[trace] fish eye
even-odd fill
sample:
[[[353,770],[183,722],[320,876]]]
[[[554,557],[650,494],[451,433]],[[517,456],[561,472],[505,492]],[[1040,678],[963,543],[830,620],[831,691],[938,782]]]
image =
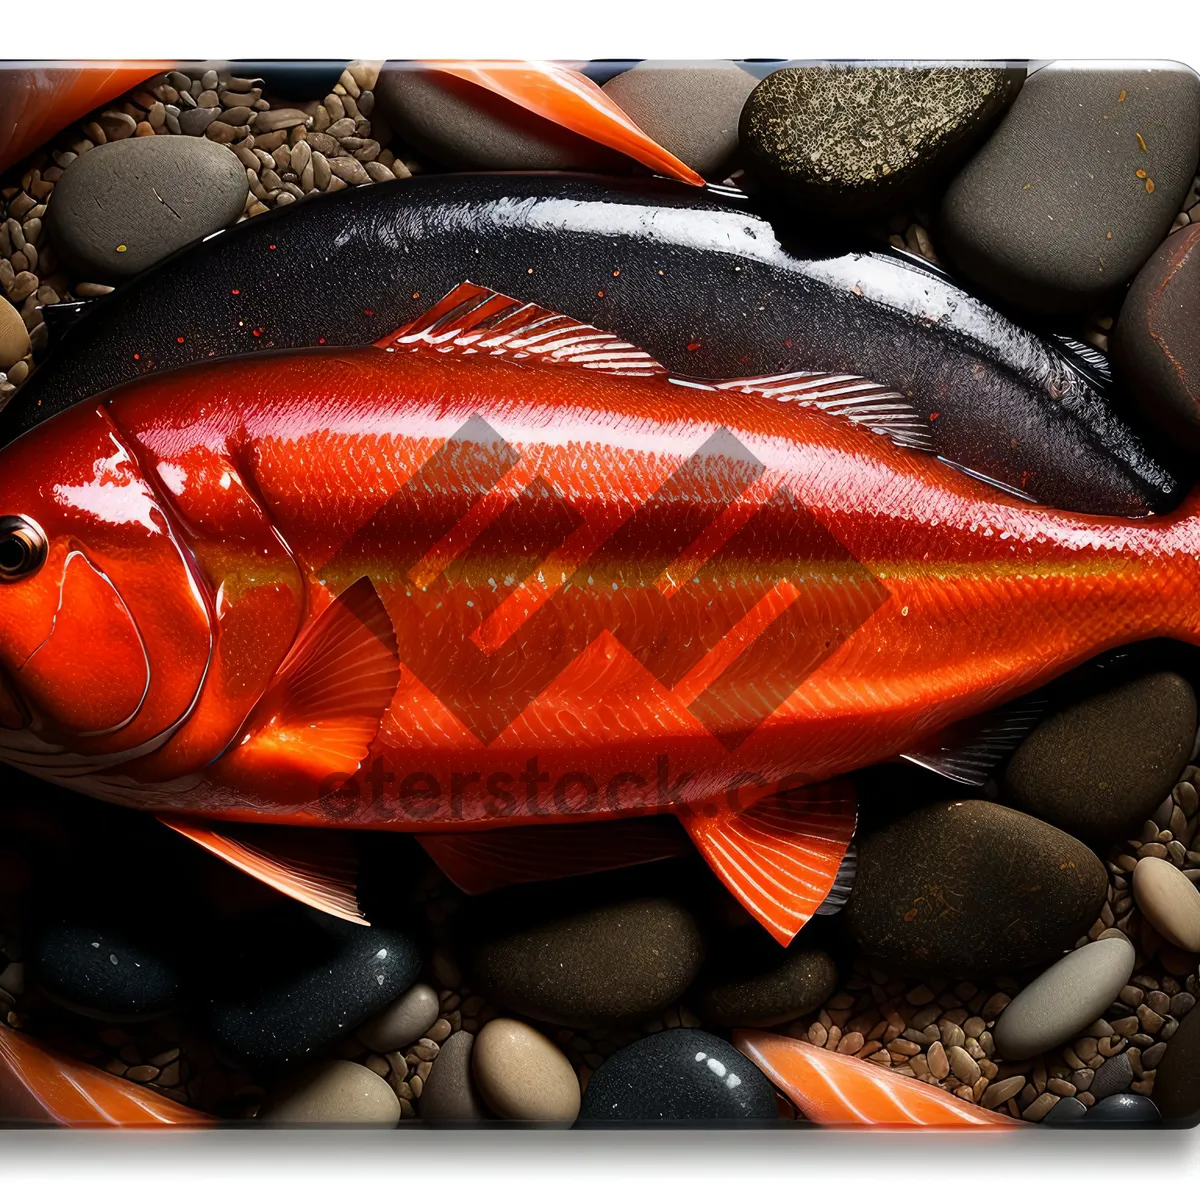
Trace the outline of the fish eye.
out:
[[[17,581],[35,573],[44,563],[47,553],[47,539],[43,531],[35,521],[23,515],[0,516],[0,583]]]

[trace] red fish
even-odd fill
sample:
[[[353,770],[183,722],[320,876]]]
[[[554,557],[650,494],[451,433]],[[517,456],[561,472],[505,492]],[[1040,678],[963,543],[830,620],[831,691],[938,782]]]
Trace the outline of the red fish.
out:
[[[81,1128],[114,1125],[126,1128],[144,1126],[208,1126],[214,1123],[212,1116],[186,1107],[150,1090],[50,1050],[29,1037],[0,1025],[0,1127],[7,1123],[54,1124]]]
[[[850,1055],[828,1051],[799,1040],[758,1030],[739,1030],[734,1035],[734,1045],[755,1063],[808,1119],[823,1125],[929,1126],[940,1127],[1016,1128],[1020,1122],[949,1095],[936,1087]]]
[[[416,322],[372,347],[263,354],[147,377],[57,415],[3,450],[0,478],[0,659],[5,679],[0,751],[9,762],[97,797],[150,809],[231,860],[331,912],[356,914],[346,874],[254,846],[253,823],[398,830],[454,837],[458,867],[492,830],[673,813],[714,870],[760,922],[785,944],[826,899],[854,829],[854,799],[843,773],[903,753],[925,755],[946,726],[1002,704],[1113,645],[1156,636],[1199,642],[1200,501],[1194,496],[1173,516],[1139,520],[1071,515],[1012,497],[932,456],[905,398],[853,377],[802,374],[702,384],[672,378],[645,353],[589,326],[465,284]],[[504,852],[478,855],[491,879]]]

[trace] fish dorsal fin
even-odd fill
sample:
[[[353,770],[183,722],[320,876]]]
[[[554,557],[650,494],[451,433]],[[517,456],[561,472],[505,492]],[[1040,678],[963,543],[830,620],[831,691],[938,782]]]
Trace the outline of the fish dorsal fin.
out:
[[[454,355],[484,355],[557,366],[566,366],[618,375],[648,377],[667,375],[667,370],[649,354],[614,335],[566,315],[509,297],[465,280],[418,318],[374,343],[377,348],[390,352],[423,349]]]
[[[332,601],[293,648],[255,709],[238,744],[218,760],[218,771],[231,780],[245,772],[281,792],[305,780],[319,784],[334,777],[353,775],[365,757],[398,686],[400,670],[397,642],[388,613],[369,578],[362,577]]]
[[[796,371],[780,374],[715,381],[673,379],[680,385],[714,390],[739,392],[816,408],[833,415],[843,417],[889,439],[896,444],[909,449],[932,452],[933,444],[930,423],[909,398],[885,386],[852,374],[811,371]]]
[[[1020,744],[1046,714],[1049,703],[1044,695],[1035,693],[983,714],[954,723],[899,757],[951,780],[968,786],[981,787],[988,783],[999,764]]]
[[[358,859],[353,846],[340,831],[266,826],[242,826],[162,814],[157,820],[223,861],[277,891],[312,908],[350,922],[367,926],[357,900]]]

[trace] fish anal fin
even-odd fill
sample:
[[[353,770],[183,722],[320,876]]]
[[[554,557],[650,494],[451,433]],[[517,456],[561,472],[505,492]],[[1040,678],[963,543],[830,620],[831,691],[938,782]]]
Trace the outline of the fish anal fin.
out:
[[[338,831],[301,829],[267,826],[220,825],[193,818],[159,815],[159,821],[225,862],[275,890],[310,907],[355,924],[367,925],[357,901],[358,862],[353,843]]]
[[[508,296],[465,280],[423,314],[373,344],[387,352],[422,349],[452,355],[482,355],[620,375],[641,377],[666,376],[666,369],[650,355],[615,335],[565,315]]]
[[[913,747],[899,757],[960,784],[977,787],[986,785],[999,765],[1024,739],[1047,713],[1048,701],[1042,694],[1034,694],[985,713],[954,723]]]
[[[933,452],[932,430],[929,421],[909,398],[897,391],[859,376],[849,374],[812,371],[796,371],[773,375],[711,381],[680,379],[674,381],[686,386],[744,393],[815,408],[850,421],[885,437],[902,447],[927,452]]]
[[[584,825],[566,824],[533,825],[479,832],[419,835],[417,840],[452,883],[467,894],[476,895],[509,885],[579,876],[690,854],[691,846],[674,821],[667,818],[649,817],[640,819],[593,822]]]
[[[398,687],[400,670],[396,637],[388,613],[369,579],[364,576],[338,596],[300,637],[249,718],[237,745],[219,759],[216,770],[231,785],[245,774],[275,792],[292,786],[351,777],[364,759]]]
[[[840,779],[767,798],[742,811],[730,808],[722,798],[675,811],[690,838],[724,884],[777,941],[786,946],[826,900],[832,890],[855,830],[857,809],[854,787],[848,780]]]
[[[816,1047],[807,1042],[757,1029],[739,1029],[733,1033],[733,1045],[763,1071],[771,1082],[788,1097],[808,1120],[824,1125],[861,1126],[1019,1128],[1023,1122],[949,1095],[934,1085],[906,1077],[870,1061]]]
[[[137,1127],[170,1126],[211,1126],[215,1119],[201,1111],[188,1108],[153,1091],[69,1057],[25,1035],[0,1024],[0,1127],[10,1124],[51,1124],[80,1128],[103,1126]]]

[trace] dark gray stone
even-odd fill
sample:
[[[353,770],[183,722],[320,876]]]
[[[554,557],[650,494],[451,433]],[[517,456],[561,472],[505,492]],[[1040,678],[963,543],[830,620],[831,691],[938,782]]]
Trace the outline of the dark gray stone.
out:
[[[1083,1120],[1087,1116],[1088,1110],[1084,1104],[1074,1097],[1063,1097],[1051,1109],[1043,1119],[1041,1123],[1045,1125],[1064,1124],[1072,1123]]]
[[[1148,1097],[1132,1093],[1120,1093],[1099,1101],[1089,1110],[1087,1120],[1088,1124],[1106,1124],[1137,1125],[1161,1121],[1161,1114],[1154,1102]]]
[[[495,1005],[538,1019],[580,1028],[603,1027],[636,1021],[659,1012],[683,995],[703,962],[704,948],[698,927],[690,913],[673,898],[659,896],[591,903],[564,913],[558,905],[533,904],[531,913],[492,905],[491,921],[471,952],[471,978]]]
[[[1200,449],[1200,222],[1171,234],[1139,272],[1123,302],[1110,345],[1114,370],[1147,420],[1194,452]]]
[[[30,971],[47,995],[63,1006],[89,1016],[117,1022],[149,1020],[173,1008],[179,996],[181,983],[179,968],[163,937],[132,922],[83,915],[61,917],[50,921],[38,930],[28,951]]]
[[[801,207],[837,217],[864,217],[895,209],[945,175],[978,143],[1020,90],[1025,70],[988,67],[788,67],[767,75],[745,103],[740,122],[740,139],[745,166],[761,186]]]
[[[1133,1070],[1127,1054],[1120,1054],[1108,1059],[1096,1072],[1092,1082],[1088,1089],[1098,1101],[1126,1090],[1133,1080]]]
[[[937,244],[967,276],[1002,299],[1033,312],[1055,314],[1084,311],[1100,303],[1135,274],[1162,240],[1191,182],[1200,152],[1200,80],[1192,70],[1170,63],[1089,67],[1057,62],[1032,75],[993,136],[953,180],[944,198]]]
[[[227,931],[228,945],[206,979],[210,990],[209,1023],[216,1040],[227,1056],[239,1062],[297,1065],[308,1062],[340,1036],[349,1033],[411,986],[421,966],[421,955],[414,940],[400,931],[357,925],[291,904],[256,916]]]
[[[1015,971],[1034,965],[1071,946],[1093,924],[1106,898],[1107,874],[1101,862],[1085,845],[1046,823],[998,804],[974,800],[936,804],[906,815],[862,839],[858,848],[857,878],[846,911],[849,931],[867,955],[907,974],[972,978]]]
[[[684,1028],[661,1032],[633,1043],[614,1054],[591,1076],[583,1100],[578,1124],[585,1126],[609,1123],[648,1124],[664,1122],[701,1123],[777,1119],[778,1113],[773,1087],[760,1070],[728,1042],[704,1031]]]
[[[88,280],[114,283],[129,278],[190,243],[236,221],[244,209],[248,188],[246,170],[231,149],[204,138],[160,136],[131,138],[99,146],[71,162],[56,186],[47,212],[51,230],[63,258]]]
[[[205,133],[209,125],[221,115],[220,107],[197,107],[181,113],[179,119],[180,132],[184,135],[191,136],[199,136]]]
[[[1172,789],[1189,758],[1198,726],[1196,698],[1190,683],[1173,672],[1155,672],[1091,696],[1044,719],[1015,752],[1004,774],[1004,799],[1091,843],[1103,844],[1138,831],[1142,823]]]
[[[646,134],[706,178],[721,179],[731,170],[738,147],[738,123],[744,103],[757,84],[757,80],[730,60],[702,61],[648,60],[606,82],[602,88]]]
[[[422,153],[455,169],[514,170],[599,170],[628,172],[634,167],[632,160],[520,107],[475,84],[444,74],[390,65],[382,71],[375,89],[376,102],[395,131]]]

